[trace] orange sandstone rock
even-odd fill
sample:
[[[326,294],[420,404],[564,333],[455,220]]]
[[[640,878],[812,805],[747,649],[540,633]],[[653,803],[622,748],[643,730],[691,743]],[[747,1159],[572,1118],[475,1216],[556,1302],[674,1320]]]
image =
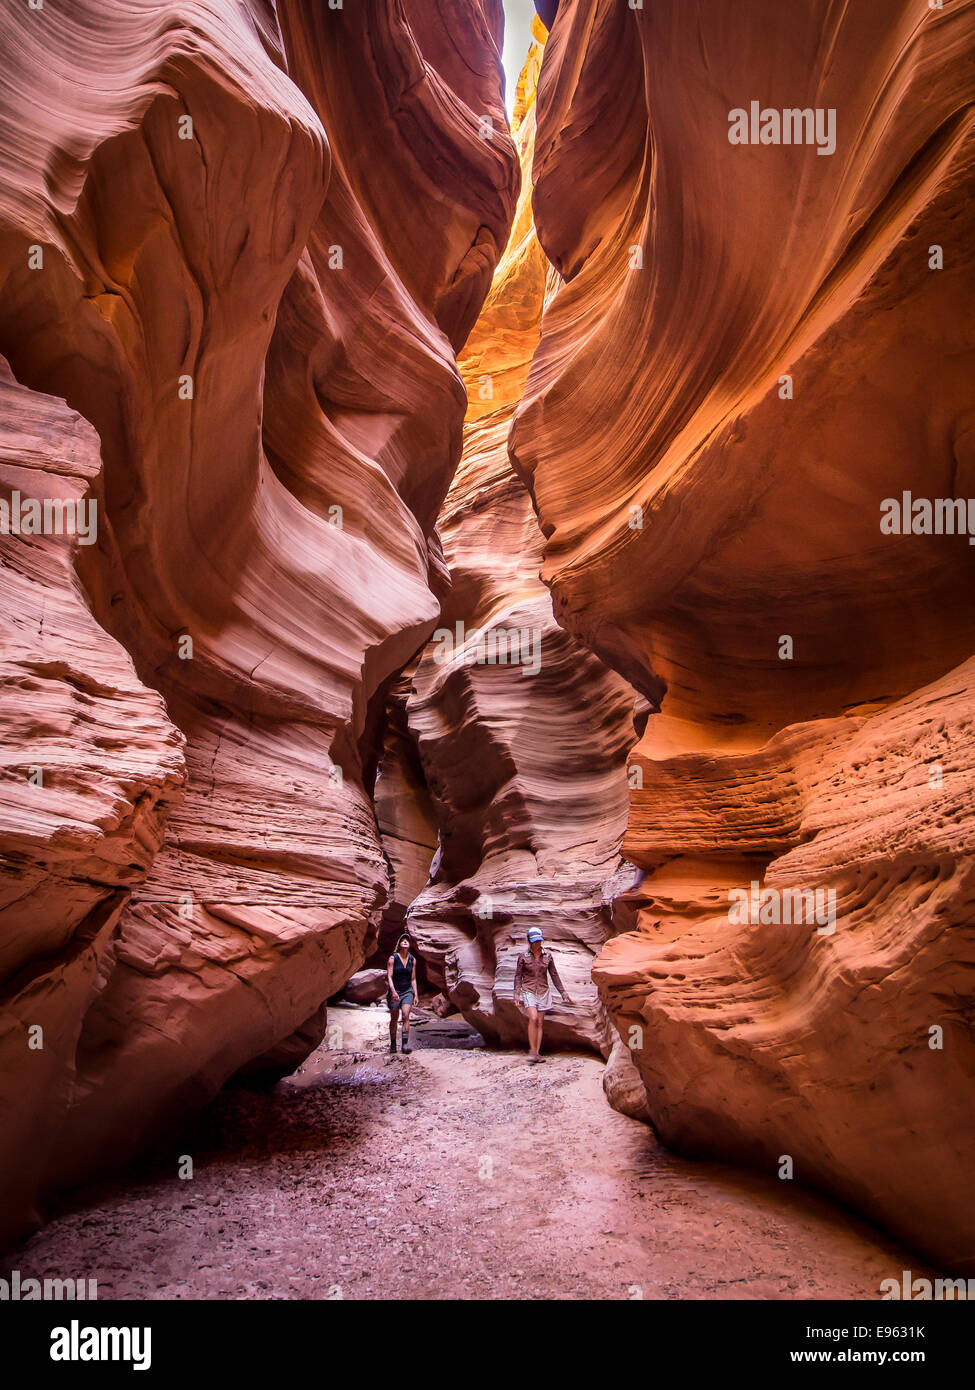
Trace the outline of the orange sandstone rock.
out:
[[[975,1243],[967,1173],[975,1156],[972,1110],[972,694],[969,658],[975,637],[975,551],[963,535],[885,534],[879,525],[887,497],[968,498],[973,487],[971,337],[974,5],[965,2],[937,11],[909,0],[789,7],[767,0],[730,8],[691,0],[660,0],[638,12],[611,0],[561,0],[539,78],[534,207],[539,240],[566,281],[549,304],[510,444],[547,536],[543,572],[560,622],[659,706],[643,741],[624,852],[646,875],[620,903],[617,925],[633,927],[606,945],[594,974],[620,1032],[643,1030],[633,1052],[659,1132],[680,1150],[752,1162],[775,1174],[789,1155],[798,1180],[828,1188],[943,1264],[970,1271]],[[758,98],[762,108],[833,112],[836,151],[811,143],[732,144],[733,113]],[[730,902],[755,881],[760,891],[836,893],[835,928],[730,921]]]
[[[15,402],[49,415],[39,454],[48,473],[65,472],[61,435],[79,432],[90,477],[99,470],[90,430],[63,422],[83,415],[100,436],[102,521],[96,545],[42,579],[74,626],[34,635],[35,656],[8,656],[23,691],[9,702],[18,770],[4,803],[9,899],[34,895],[29,928],[4,912],[12,973],[75,961],[70,989],[51,990],[45,1020],[59,1044],[44,1056],[45,1086],[20,1085],[14,1133],[58,1117],[58,1152],[40,1155],[29,1178],[43,1190],[103,1170],[208,1097],[234,1071],[301,1033],[312,1047],[316,1012],[369,955],[388,880],[370,794],[384,686],[425,640],[437,620],[435,519],[458,459],[465,395],[453,358],[479,308],[512,216],[520,175],[501,106],[500,12],[493,0],[327,6],[77,0],[72,6],[6,7],[0,17],[0,346],[24,387],[65,398],[71,411],[21,392]],[[14,1228],[32,1219],[21,1159],[0,1165]],[[34,749],[60,770],[45,810],[19,774]],[[116,866],[90,883],[80,865],[108,854]],[[24,805],[33,796],[34,848],[22,848]],[[23,466],[17,416],[4,456]],[[105,725],[106,747],[90,752],[95,724]],[[26,1014],[3,1016],[16,1041]]]

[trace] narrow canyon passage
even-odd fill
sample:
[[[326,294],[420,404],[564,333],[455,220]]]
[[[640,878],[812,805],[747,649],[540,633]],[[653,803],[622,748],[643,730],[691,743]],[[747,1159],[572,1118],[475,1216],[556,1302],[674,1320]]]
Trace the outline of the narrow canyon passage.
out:
[[[354,0],[0,0],[0,359],[0,1262],[4,1278],[94,1279],[104,1300],[487,1299],[718,1300],[812,1301],[914,1299],[917,1279],[952,1277],[975,1298],[975,258],[975,0]],[[412,1054],[390,1055],[387,1022],[400,988],[420,1001]]]
[[[298,1073],[267,1093],[232,1087],[216,1099],[193,1132],[127,1179],[83,1194],[0,1269],[43,1278],[46,1271],[87,1270],[98,1282],[99,1297],[132,1299],[321,1298],[469,1299],[877,1298],[881,1280],[920,1263],[850,1214],[793,1185],[668,1154],[645,1125],[610,1110],[602,1093],[600,1060],[581,1054],[549,1054],[543,1066],[528,1068],[524,1053],[467,1046],[463,1027],[443,1030],[432,1016],[415,1030],[415,1051],[408,1057],[387,1054],[386,1010],[349,1007],[332,1011],[343,1032],[343,1051],[317,1050]],[[175,1177],[184,1154],[194,1158],[192,1180]]]

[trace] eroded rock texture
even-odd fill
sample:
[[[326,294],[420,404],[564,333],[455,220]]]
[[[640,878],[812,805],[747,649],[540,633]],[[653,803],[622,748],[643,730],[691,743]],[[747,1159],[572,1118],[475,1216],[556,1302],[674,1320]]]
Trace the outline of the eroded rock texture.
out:
[[[750,1161],[774,1173],[790,1154],[797,1178],[830,1189],[945,1265],[975,1269],[975,1222],[968,1181],[975,1152],[971,791],[975,550],[959,535],[883,535],[883,499],[973,497],[972,197],[975,6],[962,0],[938,11],[910,0],[722,6],[698,0],[662,0],[637,12],[612,0],[561,0],[539,82],[534,207],[539,240],[567,282],[550,303],[511,441],[514,460],[531,488],[547,540],[543,572],[561,622],[661,707],[644,737],[625,855],[642,866],[645,881],[618,904],[617,924],[633,928],[607,945],[594,974],[624,1038],[631,1024],[654,1123],[677,1149]],[[729,889],[752,883],[837,893],[835,930],[729,922]],[[837,147],[729,143],[729,112],[756,99],[765,107],[835,110]]]
[[[452,583],[438,628],[414,674],[406,712],[440,830],[429,886],[414,899],[407,918],[431,981],[492,1042],[525,1038],[525,1020],[512,999],[514,967],[529,925],[542,927],[574,1005],[557,1004],[545,1029],[551,1043],[607,1048],[607,1033],[591,978],[591,963],[609,930],[611,902],[627,808],[624,761],[635,736],[633,690],[555,623],[549,593],[537,578],[543,542],[527,491],[510,470],[506,439],[536,345],[549,268],[535,237],[526,178],[512,235],[460,364],[470,394],[463,457],[438,523]],[[534,96],[545,31],[537,24],[536,41],[520,81],[514,129],[525,169],[529,167],[534,136]]]
[[[0,1162],[8,1236],[31,1205],[38,1173],[52,1163],[74,1079],[73,1061],[85,1015],[115,957],[119,917],[162,844],[167,818],[185,782],[183,738],[168,718],[160,695],[141,684],[125,650],[94,621],[74,571],[73,554],[79,542],[67,533],[66,508],[60,507],[61,535],[0,534],[2,628],[4,636],[0,658],[0,723],[3,729],[0,793],[0,897],[3,994],[0,1021]],[[19,497],[87,509],[100,469],[98,439],[91,426],[61,401],[18,386],[0,358],[0,496],[8,507]]]
[[[370,0],[338,10],[291,0],[213,6],[196,0],[47,0],[42,10],[6,5],[0,18],[0,345],[23,388],[4,383],[4,482],[42,473],[44,487],[96,489],[102,504],[95,547],[5,541],[5,602],[13,606],[3,645],[4,1059],[4,1144],[5,1237],[32,1221],[32,1194],[117,1161],[263,1053],[273,1067],[321,1034],[321,1004],[360,966],[388,880],[370,796],[383,687],[424,641],[439,613],[431,585],[433,525],[457,461],[466,396],[453,359],[480,307],[513,215],[519,175],[501,104],[498,0]],[[28,1026],[44,1024],[44,1051],[28,1051]],[[45,769],[44,788],[24,786],[31,764]],[[36,1136],[58,1130],[56,1154]]]

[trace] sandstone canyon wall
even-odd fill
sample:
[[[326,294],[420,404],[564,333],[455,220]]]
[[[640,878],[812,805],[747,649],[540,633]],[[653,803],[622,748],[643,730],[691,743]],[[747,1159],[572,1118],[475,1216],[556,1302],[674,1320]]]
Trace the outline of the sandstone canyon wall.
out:
[[[551,1016],[548,1042],[612,1052],[606,1091],[681,1152],[749,1164],[830,1191],[945,1267],[975,1273],[975,1212],[967,1189],[975,1150],[975,587],[975,551],[964,536],[882,529],[884,500],[975,495],[972,315],[975,1],[781,0],[546,0],[519,90],[513,143],[501,105],[501,0],[364,0],[339,10],[301,0],[48,0],[0,9],[0,498],[97,505],[97,537],[0,534],[4,625],[0,655],[0,1242],[18,1238],[53,1190],[116,1164],[201,1104],[232,1074],[293,1066],[322,1036],[324,1001],[407,923],[429,979],[493,1043],[523,1038],[510,977],[527,926],[542,925],[576,1005]],[[752,103],[835,113],[835,145],[730,142],[728,114]],[[831,904],[824,922],[773,920],[795,892]],[[730,910],[754,893],[763,905],[753,921]]]
[[[41,10],[5,5],[0,16],[0,351],[6,355],[0,459],[5,492],[97,501],[97,544],[4,535],[4,638],[0,671],[3,995],[0,1043],[4,1241],[30,1226],[45,1192],[113,1164],[207,1098],[232,1073],[296,1036],[307,1052],[321,1026],[321,1004],[368,955],[388,881],[370,794],[385,685],[424,642],[438,616],[436,518],[457,462],[466,396],[453,358],[476,317],[510,227],[520,178],[502,107],[499,0],[373,0],[339,10],[285,0],[211,6],[201,0],[48,0]]]
[[[537,93],[534,212],[540,242],[566,282],[549,304],[510,445],[547,537],[543,570],[560,623],[644,693],[655,709],[640,747],[624,854],[640,866],[644,881],[616,905],[621,928],[596,962],[595,979],[644,1079],[654,1125],[681,1152],[744,1161],[827,1189],[947,1267],[975,1271],[973,978],[975,974],[974,734],[975,552],[964,535],[883,533],[883,500],[975,498],[972,314],[975,5],[961,0],[937,10],[915,0],[723,5],[704,0],[656,0],[639,11],[613,0],[560,0]],[[834,111],[836,146],[730,143],[729,113],[759,98],[762,107]],[[780,903],[786,889],[835,894],[831,927],[731,920],[732,891],[755,884]]]
[[[529,926],[542,927],[573,1006],[557,1002],[545,1029],[550,1043],[608,1050],[608,1031],[591,978],[592,961],[612,928],[610,903],[625,881],[619,851],[627,816],[625,759],[634,739],[634,691],[554,621],[550,594],[537,577],[544,543],[527,491],[512,471],[507,452],[508,434],[534,352],[546,290],[556,282],[533,231],[528,173],[534,141],[534,101],[545,32],[536,20],[535,41],[519,82],[513,129],[525,176],[512,233],[487,299],[460,361],[469,396],[462,460],[437,524],[451,578],[436,633],[421,655],[402,708],[438,833],[429,882],[410,904],[406,921],[429,978],[492,1043],[526,1038],[525,1017],[513,1002],[513,972]],[[423,805],[402,783],[403,752],[397,745],[384,765],[395,779],[397,804]],[[405,871],[404,846],[424,838],[399,835],[389,841],[399,884]]]

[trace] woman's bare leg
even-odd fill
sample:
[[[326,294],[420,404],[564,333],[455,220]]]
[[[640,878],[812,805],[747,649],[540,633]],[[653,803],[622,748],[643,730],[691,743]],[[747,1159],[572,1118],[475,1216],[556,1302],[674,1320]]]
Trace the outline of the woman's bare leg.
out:
[[[530,1053],[530,1058],[538,1057],[539,1027],[539,1019],[538,1010],[531,1006],[528,1010],[528,1034]]]
[[[399,1008],[391,1008],[389,1018],[390,1050],[395,1052],[397,1039],[397,1024],[399,1012]]]
[[[409,1045],[409,1033],[411,1004],[404,1004],[402,1007],[402,1043],[404,1052]]]

